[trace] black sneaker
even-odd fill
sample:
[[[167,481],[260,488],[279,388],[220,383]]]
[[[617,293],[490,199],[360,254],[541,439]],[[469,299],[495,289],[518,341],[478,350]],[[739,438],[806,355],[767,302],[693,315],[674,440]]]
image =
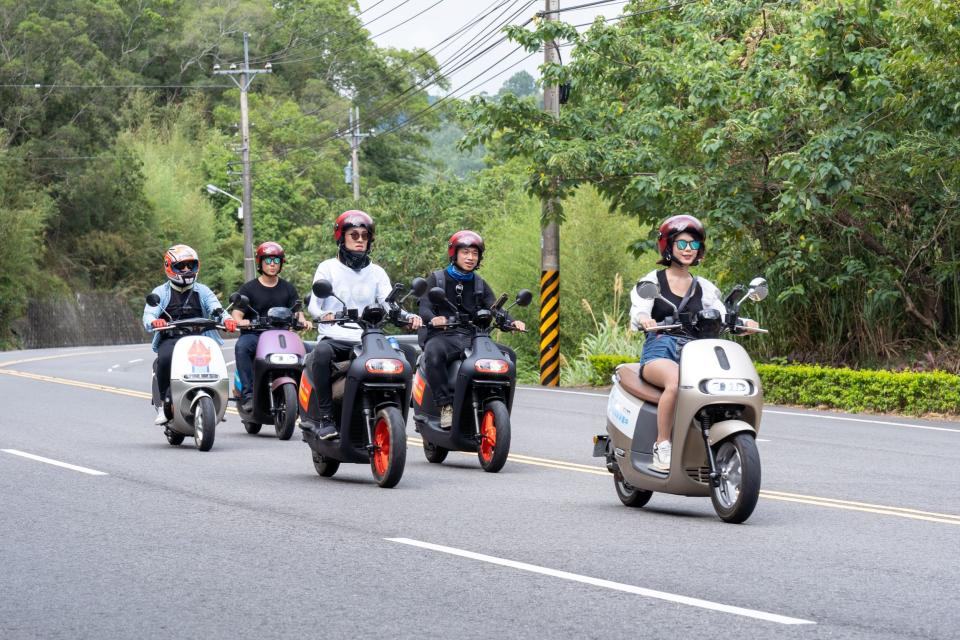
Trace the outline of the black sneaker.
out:
[[[334,420],[328,416],[323,416],[315,431],[317,438],[321,440],[328,440],[338,438],[338,432]]]
[[[253,409],[254,409],[254,405],[252,397],[247,397],[249,398],[244,398],[241,405],[241,409],[246,413],[252,413]]]

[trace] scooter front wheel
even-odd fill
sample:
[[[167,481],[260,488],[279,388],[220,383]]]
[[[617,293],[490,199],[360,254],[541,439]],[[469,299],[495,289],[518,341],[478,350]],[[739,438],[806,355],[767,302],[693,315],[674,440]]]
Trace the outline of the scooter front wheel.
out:
[[[626,482],[620,472],[618,471],[614,473],[614,479],[615,489],[618,497],[624,505],[629,507],[638,508],[645,506],[653,495],[653,491],[644,490],[633,487]]]
[[[480,426],[480,443],[478,449],[478,456],[481,466],[486,472],[495,473],[501,470],[507,460],[510,446],[511,434],[510,415],[505,404],[501,401],[495,400],[488,403],[485,408]]]
[[[404,471],[406,452],[406,426],[401,413],[397,407],[385,407],[377,412],[373,432],[373,443],[374,449],[370,457],[371,468],[374,477],[380,487],[387,488],[395,486],[400,480]]]
[[[204,396],[197,401],[194,411],[194,438],[198,450],[204,452],[208,451],[212,448],[215,437],[215,428],[217,420],[216,410],[213,402],[210,397]]]
[[[719,486],[711,487],[711,499],[717,515],[726,522],[737,524],[744,522],[752,513],[758,500],[761,482],[761,470],[759,454],[753,436],[742,433],[738,433],[715,446],[716,465],[720,476]]]
[[[286,383],[274,391],[274,398],[276,410],[275,423],[276,435],[279,440],[289,440],[293,433],[295,426],[297,415],[297,394],[296,385],[290,383]]]

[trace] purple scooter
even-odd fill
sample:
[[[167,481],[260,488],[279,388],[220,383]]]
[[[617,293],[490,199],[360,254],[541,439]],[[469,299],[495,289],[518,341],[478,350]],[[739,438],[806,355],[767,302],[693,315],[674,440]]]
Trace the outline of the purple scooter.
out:
[[[298,387],[306,351],[303,341],[294,331],[304,328],[295,317],[300,307],[299,301],[293,308],[275,307],[269,309],[265,318],[258,315],[251,322],[250,328],[260,332],[253,368],[253,408],[251,412],[244,412],[242,404],[242,385],[238,371],[234,376],[233,395],[245,430],[251,435],[258,434],[263,424],[274,424],[279,440],[289,440],[293,433],[298,413]],[[249,309],[249,300],[244,296],[236,293],[230,296],[231,303],[237,308]]]

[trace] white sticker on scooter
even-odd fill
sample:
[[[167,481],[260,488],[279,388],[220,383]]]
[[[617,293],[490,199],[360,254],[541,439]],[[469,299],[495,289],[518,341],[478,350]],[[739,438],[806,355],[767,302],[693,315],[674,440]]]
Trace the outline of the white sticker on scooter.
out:
[[[607,410],[608,420],[630,438],[633,434],[633,430],[636,420],[634,413],[633,406],[623,395],[617,387],[613,387],[609,396]]]

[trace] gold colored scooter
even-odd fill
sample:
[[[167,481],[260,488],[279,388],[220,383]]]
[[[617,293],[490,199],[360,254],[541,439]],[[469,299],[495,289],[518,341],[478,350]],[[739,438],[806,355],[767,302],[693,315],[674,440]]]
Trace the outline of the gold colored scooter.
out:
[[[763,406],[762,385],[752,361],[743,346],[720,336],[747,332],[739,317],[739,306],[748,299],[759,303],[768,293],[766,280],[758,277],[752,280],[744,296],[737,300],[744,288],[739,284],[725,300],[727,311],[725,319],[716,309],[705,309],[695,314],[676,313],[675,305],[661,296],[657,282],[640,282],[636,288],[640,298],[659,299],[675,309],[675,314],[652,329],[676,335],[681,343],[679,385],[672,437],[671,468],[665,473],[652,468],[653,448],[657,435],[657,412],[661,389],[640,378],[640,364],[621,364],[614,374],[607,407],[606,434],[594,436],[594,456],[606,458],[607,468],[613,475],[616,492],[624,506],[643,507],[655,492],[688,496],[710,496],[717,515],[728,523],[742,523],[751,515],[757,503],[761,482],[761,467],[756,442]],[[763,329],[753,328],[750,332],[767,333]]]

